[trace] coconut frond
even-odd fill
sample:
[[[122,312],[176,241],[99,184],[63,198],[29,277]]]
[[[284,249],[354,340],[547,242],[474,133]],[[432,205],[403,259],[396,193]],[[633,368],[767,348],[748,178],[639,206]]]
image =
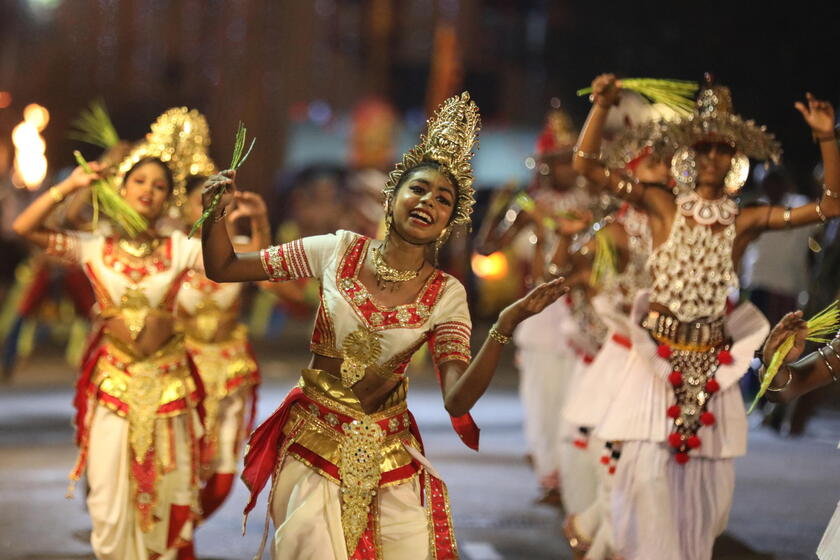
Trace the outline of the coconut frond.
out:
[[[92,204],[94,212],[94,229],[98,226],[99,213],[102,212],[123,229],[129,236],[134,237],[148,227],[148,222],[119,195],[113,177],[108,177],[93,182],[91,186],[92,194]],[[78,150],[73,152],[78,164],[88,173],[93,172],[88,163]]]
[[[112,147],[118,143],[120,139],[102,100],[96,100],[74,120],[68,133],[68,138],[80,141],[107,149]]]
[[[681,80],[646,78],[629,78],[617,81],[620,88],[637,92],[647,99],[652,103],[660,103],[682,114],[687,114],[693,111],[695,103],[695,95],[699,88],[698,82]],[[578,97],[592,93],[592,87],[577,90]]]

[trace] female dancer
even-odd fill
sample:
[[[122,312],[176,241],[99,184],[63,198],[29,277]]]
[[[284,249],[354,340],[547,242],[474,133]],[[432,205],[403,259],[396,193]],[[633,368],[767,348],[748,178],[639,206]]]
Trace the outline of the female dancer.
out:
[[[623,442],[621,461],[614,481],[612,519],[617,552],[627,558],[709,559],[715,537],[725,528],[734,486],[732,458],[745,453],[747,424],[737,383],[768,328],[765,318],[752,306],[744,303],[727,316],[727,293],[738,284],[734,268],[748,243],[766,230],[804,225],[840,215],[840,194],[826,188],[820,201],[792,210],[774,206],[740,209],[730,196],[745,183],[750,158],[778,160],[779,146],[765,130],[733,114],[729,89],[708,85],[700,93],[695,114],[665,126],[666,134],[680,147],[672,159],[672,175],[686,190],[677,196],[599,164],[601,129],[611,106],[617,101],[620,85],[611,74],[595,78],[592,108],[575,155],[575,167],[592,180],[647,211],[654,247],[648,265],[653,280],[649,293],[637,297],[631,319],[633,352],[622,375],[623,382],[597,432],[600,439]],[[840,153],[833,139],[833,108],[808,94],[808,106],[796,104],[818,139],[832,138],[820,143],[828,184],[840,184]]]
[[[798,360],[805,348],[808,328],[801,311],[786,314],[772,330],[762,352],[762,367],[760,371],[760,378],[765,374],[764,364],[769,364],[778,347],[790,336],[794,336],[795,344],[783,359],[783,363],[770,387],[768,397],[772,400],[788,402],[807,393],[837,381],[840,374],[840,333],[827,344]],[[840,502],[837,507],[818,547],[817,555],[820,560],[840,560]]]
[[[201,395],[200,382],[190,365],[182,335],[177,332],[175,318],[175,297],[186,273],[200,261],[200,245],[177,230],[168,237],[160,235],[152,226],[133,239],[92,233],[47,230],[42,224],[58,202],[99,178],[100,166],[91,163],[92,174],[78,168],[66,179],[37,199],[14,221],[14,231],[54,255],[82,265],[94,289],[104,325],[99,345],[85,365],[77,385],[76,441],[80,448],[79,460],[71,476],[74,480],[86,473],[89,490],[87,504],[93,524],[91,543],[97,558],[111,560],[192,559],[192,524],[199,514],[197,499],[197,448],[202,429],[196,411]],[[153,225],[161,217],[174,191],[184,187],[173,179],[173,170],[160,158],[167,157],[182,178],[184,169],[208,159],[202,151],[183,152],[194,144],[175,141],[188,134],[195,116],[184,108],[171,110],[158,118],[145,142],[138,146],[121,166],[124,173],[120,193],[127,203]]]
[[[192,269],[186,275],[177,297],[178,316],[186,336],[186,348],[200,375],[204,389],[205,432],[202,439],[200,473],[202,484],[200,499],[203,520],[207,518],[224,502],[232,487],[242,443],[253,427],[257,390],[260,380],[259,368],[247,337],[247,327],[238,321],[241,284],[218,284],[208,279],[200,269]],[[260,196],[251,192],[237,192],[236,208],[229,217],[230,224],[238,217],[250,217],[252,237],[248,245],[237,245],[238,250],[256,250],[268,246],[271,238],[266,205]],[[195,176],[188,180],[186,190],[185,218],[188,224],[194,223],[202,214],[201,189],[207,177]]]
[[[225,229],[208,222],[203,232],[206,273],[214,281],[288,280],[301,277],[318,277],[323,291],[311,343],[313,355],[298,384],[277,411],[255,431],[250,441],[243,478],[252,490],[251,509],[260,490],[274,473],[269,509],[276,526],[274,552],[277,559],[414,558],[457,558],[445,486],[423,455],[418,429],[406,407],[407,379],[404,372],[413,353],[428,341],[441,382],[445,404],[457,432],[469,447],[478,448],[478,431],[468,412],[490,383],[502,350],[515,326],[559,297],[564,289],[561,281],[544,284],[502,312],[478,355],[470,362],[470,320],[464,286],[429,262],[430,253],[444,242],[452,227],[468,224],[473,202],[471,152],[479,126],[478,108],[466,92],[445,101],[429,123],[427,132],[390,175],[385,191],[388,232],[383,243],[346,231],[303,239],[250,254],[235,254]],[[212,177],[204,201],[220,187],[227,189],[215,217],[221,218],[234,190],[234,171]]]

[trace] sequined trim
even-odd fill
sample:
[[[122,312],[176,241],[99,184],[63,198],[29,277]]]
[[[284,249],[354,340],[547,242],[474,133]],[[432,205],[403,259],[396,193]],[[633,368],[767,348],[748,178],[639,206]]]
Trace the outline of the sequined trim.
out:
[[[464,361],[468,363],[471,361],[471,351],[470,347],[471,329],[470,325],[456,321],[451,321],[436,325],[432,335],[434,341],[433,348],[433,358],[435,363],[439,364],[449,360],[456,359]]]
[[[299,239],[280,245],[276,245],[260,251],[260,260],[269,280],[274,282],[302,278],[310,278],[314,276],[307,257],[303,240]]]

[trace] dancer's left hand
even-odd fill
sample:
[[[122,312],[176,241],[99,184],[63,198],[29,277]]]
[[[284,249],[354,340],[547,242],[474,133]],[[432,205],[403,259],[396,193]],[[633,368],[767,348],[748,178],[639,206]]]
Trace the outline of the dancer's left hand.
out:
[[[568,288],[565,284],[565,279],[560,277],[533,289],[526,295],[504,309],[499,315],[497,323],[499,330],[505,335],[510,335],[518,324],[528,318],[541,312],[549,305],[568,292]]]
[[[238,191],[234,192],[235,208],[229,215],[228,219],[232,222],[240,218],[247,217],[258,217],[267,215],[268,211],[267,206],[263,198],[259,194],[248,191]]]
[[[835,111],[830,102],[816,99],[809,91],[806,95],[807,105],[799,101],[795,103],[795,107],[801,114],[816,136],[828,136],[834,134],[835,118]]]
[[[783,363],[789,363],[794,361],[800,357],[805,348],[806,338],[808,334],[808,327],[801,311],[795,311],[785,315],[776,326],[774,326],[769,335],[763,349],[763,358],[765,365],[769,365],[774,354],[787,338],[791,336],[795,336],[794,346],[783,359]]]

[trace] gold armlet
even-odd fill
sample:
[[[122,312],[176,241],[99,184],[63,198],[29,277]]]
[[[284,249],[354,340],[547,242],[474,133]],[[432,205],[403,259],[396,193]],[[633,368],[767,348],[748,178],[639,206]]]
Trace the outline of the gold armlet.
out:
[[[827,220],[827,218],[823,212],[821,208],[821,204],[818,200],[815,206],[815,210],[821,222],[825,223]]]

